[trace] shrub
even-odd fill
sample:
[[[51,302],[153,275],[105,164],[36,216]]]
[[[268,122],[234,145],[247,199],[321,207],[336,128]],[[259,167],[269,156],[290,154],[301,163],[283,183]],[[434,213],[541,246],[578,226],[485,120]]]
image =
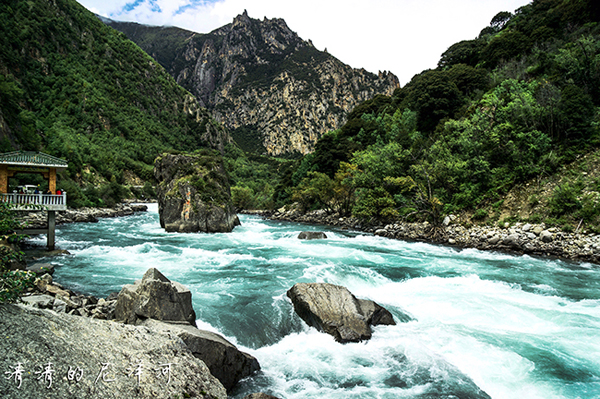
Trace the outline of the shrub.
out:
[[[528,201],[529,206],[532,208],[538,205],[540,201],[539,202],[539,197],[535,194],[533,194],[529,196]]]
[[[474,214],[472,218],[474,220],[482,220],[488,217],[488,211],[485,209],[478,209]]]
[[[581,203],[578,199],[578,196],[581,192],[581,187],[567,182],[556,187],[548,202],[550,213],[553,215],[559,216],[564,214],[581,208]]]
[[[541,215],[537,214],[532,214],[528,219],[528,221],[529,223],[538,224],[542,221],[542,219]]]
[[[154,188],[152,184],[148,181],[146,181],[142,189],[142,193],[145,198],[147,199],[151,199],[156,198],[156,193]]]
[[[25,291],[34,285],[35,278],[35,274],[30,272],[19,270],[8,270],[9,264],[13,261],[23,261],[23,253],[19,251],[15,251],[8,247],[4,246],[0,248],[0,303],[12,302],[16,302]],[[0,233],[5,235],[6,241],[10,243],[18,242],[23,237],[13,233],[13,230],[20,227],[20,223],[16,220],[11,212],[9,203],[0,203]]]
[[[249,209],[252,205],[254,193],[251,189],[247,187],[235,186],[231,188],[231,196],[233,204],[236,209]]]

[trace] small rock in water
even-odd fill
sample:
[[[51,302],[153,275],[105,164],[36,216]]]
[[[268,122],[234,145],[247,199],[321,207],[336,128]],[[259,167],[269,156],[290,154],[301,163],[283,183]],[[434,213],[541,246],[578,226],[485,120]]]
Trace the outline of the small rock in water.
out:
[[[315,239],[327,239],[327,235],[323,232],[305,231],[303,232],[302,232],[298,235],[298,239],[312,240]]]
[[[37,263],[27,267],[26,270],[29,271],[36,273],[38,275],[42,275],[47,273],[51,275],[52,275],[54,271],[54,267],[52,264],[46,263]]]

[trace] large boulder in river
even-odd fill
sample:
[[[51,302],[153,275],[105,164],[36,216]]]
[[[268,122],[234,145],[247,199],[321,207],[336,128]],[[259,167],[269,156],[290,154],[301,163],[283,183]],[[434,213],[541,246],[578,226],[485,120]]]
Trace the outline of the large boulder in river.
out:
[[[396,325],[393,316],[387,310],[370,300],[358,300],[346,287],[325,283],[297,283],[286,294],[292,301],[295,311],[307,324],[331,335],[339,342],[357,342],[370,339],[372,334],[370,326],[379,324]]]
[[[228,391],[235,386],[238,381],[249,376],[260,369],[260,365],[256,358],[246,353],[240,351],[232,344],[220,335],[212,332],[201,330],[191,326],[179,325],[173,325],[148,319],[141,324],[155,330],[159,330],[171,332],[183,340],[183,341],[196,357],[200,359],[207,365],[210,370],[212,375],[218,379]]]
[[[167,334],[146,328],[107,321],[62,314],[29,306],[0,304],[0,333],[2,337],[0,344],[2,375],[0,379],[0,397],[5,398],[41,398],[52,399],[75,398],[107,398],[115,399],[148,398],[171,399],[177,397],[227,399],[226,389],[210,372],[204,362],[194,356],[182,340],[173,334]]]
[[[163,154],[155,159],[154,174],[158,182],[157,193],[160,221],[161,226],[168,232],[229,232],[240,223],[231,200],[230,188],[221,157],[218,153],[204,148],[199,154]]]
[[[192,306],[191,291],[179,283],[170,281],[155,268],[151,268],[144,275],[142,279],[137,281],[132,285],[125,285],[118,295],[115,311],[115,319],[131,324],[136,324],[139,320],[152,319],[173,322],[182,322],[195,326],[196,316]]]

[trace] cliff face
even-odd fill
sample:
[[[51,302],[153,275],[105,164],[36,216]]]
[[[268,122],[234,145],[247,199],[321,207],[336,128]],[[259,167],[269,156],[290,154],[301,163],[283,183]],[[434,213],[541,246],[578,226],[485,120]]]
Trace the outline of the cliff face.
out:
[[[310,41],[304,41],[286,25],[283,19],[251,20],[245,11],[231,23],[208,34],[200,34],[176,28],[149,27],[137,24],[106,21],[110,26],[121,31],[164,66],[177,82],[196,96],[201,105],[209,109],[215,118],[230,129],[234,138],[243,148],[275,155],[311,152],[317,139],[325,133],[342,125],[348,112],[361,102],[371,98],[376,94],[391,94],[399,85],[397,77],[387,71],[376,75],[344,64],[326,52],[318,51]]]

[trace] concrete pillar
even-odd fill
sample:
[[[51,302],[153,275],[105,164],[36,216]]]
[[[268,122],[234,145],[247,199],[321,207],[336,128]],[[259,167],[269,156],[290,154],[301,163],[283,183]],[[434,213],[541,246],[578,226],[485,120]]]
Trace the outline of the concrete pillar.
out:
[[[7,165],[0,165],[0,193],[8,193],[8,170]]]
[[[48,250],[54,250],[55,248],[55,211],[48,211],[48,225],[47,244]]]
[[[49,171],[49,178],[48,176],[49,182],[49,189],[52,194],[55,194],[56,192],[56,169],[54,168],[50,168]]]

